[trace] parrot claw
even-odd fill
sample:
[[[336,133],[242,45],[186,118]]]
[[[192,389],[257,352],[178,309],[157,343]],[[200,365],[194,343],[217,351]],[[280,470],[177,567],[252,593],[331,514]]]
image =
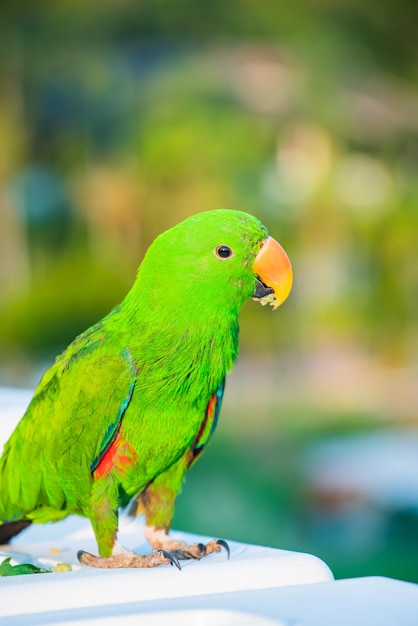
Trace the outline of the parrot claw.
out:
[[[199,560],[206,555],[206,546],[201,543],[190,545],[185,545],[172,551],[171,554],[176,555],[177,559],[186,560]]]
[[[180,570],[181,570],[181,566],[179,561],[177,557],[174,553],[166,551],[161,549],[156,551],[161,554],[164,558],[170,561],[171,566],[174,565]]]
[[[224,548],[227,554],[227,558],[229,561],[230,557],[230,549],[228,544],[225,540],[219,539],[216,542],[216,544]]]
[[[226,541],[222,540],[212,540],[206,544],[200,543],[189,545],[172,550],[169,554],[173,555],[179,559],[183,560],[192,559],[199,560],[208,555],[215,552],[220,552],[222,548],[226,549],[228,561],[230,557],[230,549]]]

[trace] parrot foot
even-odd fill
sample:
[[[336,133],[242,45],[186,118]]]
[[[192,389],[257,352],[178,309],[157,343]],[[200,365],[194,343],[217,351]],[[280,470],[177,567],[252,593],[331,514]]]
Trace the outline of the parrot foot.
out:
[[[157,550],[162,549],[169,552],[173,556],[180,560],[193,559],[199,560],[203,557],[213,553],[220,552],[223,547],[226,551],[229,560],[230,555],[230,549],[226,541],[222,540],[210,540],[207,544],[197,543],[189,545],[182,541],[174,540],[170,538],[166,530],[157,528],[153,526],[147,526],[145,530],[145,534],[152,547]]]
[[[223,547],[226,550],[228,561],[230,557],[230,549],[226,541],[222,540],[212,540],[206,544],[200,543],[188,545],[171,551],[171,554],[179,559],[195,559],[199,560],[205,556],[214,553],[220,552]]]
[[[151,568],[160,565],[174,565],[181,571],[181,566],[176,555],[165,550],[155,550],[148,555],[138,555],[130,551],[126,551],[115,554],[109,557],[99,557],[87,552],[80,550],[77,555],[81,564],[99,568]]]

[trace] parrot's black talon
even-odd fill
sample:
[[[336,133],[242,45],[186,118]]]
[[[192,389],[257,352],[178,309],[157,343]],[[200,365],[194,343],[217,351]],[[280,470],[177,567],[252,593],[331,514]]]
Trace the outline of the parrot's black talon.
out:
[[[171,552],[170,554],[174,555],[177,559],[181,560],[185,560],[196,559],[200,560],[201,556],[197,557],[193,554],[186,549],[188,548],[184,549],[177,549]]]
[[[172,553],[162,549],[157,551],[165,558],[170,561],[170,566],[174,565],[180,570],[182,569],[179,561],[177,557]]]
[[[223,540],[220,539],[215,542],[226,550],[228,561],[230,558],[230,549],[228,543],[224,540]]]

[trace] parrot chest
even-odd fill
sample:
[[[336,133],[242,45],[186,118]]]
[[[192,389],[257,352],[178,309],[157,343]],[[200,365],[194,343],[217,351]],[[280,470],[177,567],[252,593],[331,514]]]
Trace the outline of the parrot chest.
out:
[[[204,417],[192,442],[191,446],[184,447],[187,438],[176,436],[162,428],[158,429],[158,425],[153,426],[156,432],[143,432],[143,437],[132,439],[122,423],[120,427],[93,470],[92,474],[95,481],[111,475],[120,480],[121,484],[130,483],[129,491],[137,492],[140,487],[150,481],[177,458],[179,453],[192,453],[192,462],[197,458],[212,435],[216,427],[223,397],[225,382],[224,378],[216,391],[212,394],[207,405]]]

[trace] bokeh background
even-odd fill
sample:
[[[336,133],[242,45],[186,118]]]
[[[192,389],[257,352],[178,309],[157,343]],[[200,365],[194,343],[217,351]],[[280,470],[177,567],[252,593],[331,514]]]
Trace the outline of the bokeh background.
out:
[[[241,315],[241,350],[237,367],[229,378],[220,425],[210,447],[189,474],[176,511],[175,527],[207,534],[290,549],[311,551],[326,560],[338,577],[378,574],[418,581],[418,385],[417,381],[418,313],[418,48],[416,38],[418,6],[414,0],[295,0],[290,3],[261,0],[153,0],[64,0],[2,3],[0,14],[0,384],[32,388],[59,351],[121,299],[130,286],[143,253],[158,233],[197,211],[231,207],[256,214],[288,251],[294,265],[295,285],[290,298],[276,314],[249,301]]]

